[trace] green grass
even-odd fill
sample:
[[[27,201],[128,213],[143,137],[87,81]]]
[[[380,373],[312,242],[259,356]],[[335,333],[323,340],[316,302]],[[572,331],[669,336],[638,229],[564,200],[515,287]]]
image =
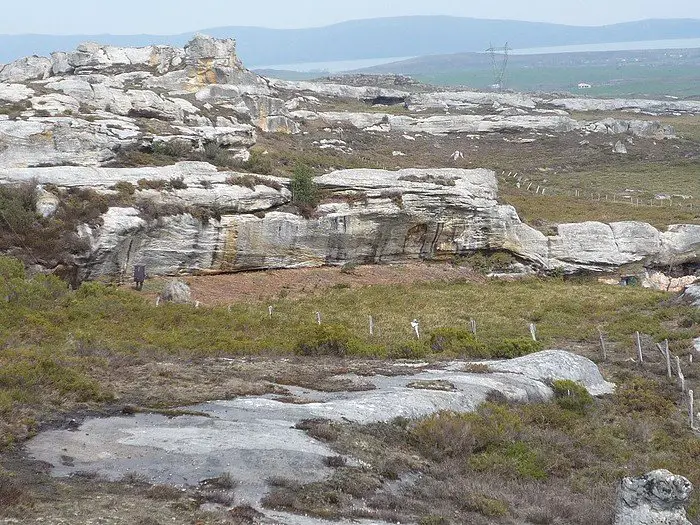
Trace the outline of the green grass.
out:
[[[132,353],[147,349],[176,354],[201,356],[295,351],[301,333],[315,329],[315,312],[321,312],[324,325],[342,327],[360,343],[356,353],[380,356],[388,355],[386,349],[413,342],[410,319],[418,318],[426,335],[439,328],[467,329],[471,318],[477,320],[479,344],[495,348],[505,340],[527,337],[529,322],[536,322],[542,342],[549,345],[595,340],[599,325],[613,340],[631,344],[630,335],[638,330],[660,339],[670,336],[666,319],[693,313],[684,307],[662,304],[669,295],[638,288],[620,288],[589,282],[576,283],[557,280],[530,280],[513,283],[494,281],[483,283],[435,283],[404,286],[379,286],[356,289],[331,289],[322,295],[299,300],[282,299],[273,303],[275,314],[271,320],[267,315],[267,304],[251,303],[232,305],[230,312],[225,308],[198,308],[166,304],[158,307],[132,292],[94,284],[84,284],[78,292],[70,292],[52,279],[41,278],[20,286],[15,279],[10,285],[16,295],[10,302],[1,304],[0,344],[17,348],[23,345],[71,350],[97,348],[114,352]],[[672,339],[687,344],[697,330],[674,331]],[[378,333],[373,339],[368,335],[367,320],[373,314]]]
[[[555,171],[528,171],[526,175],[527,181],[517,189],[515,178],[499,177],[499,193],[501,201],[514,206],[522,219],[530,224],[579,222],[590,220],[605,222],[632,220],[647,222],[660,229],[665,229],[669,224],[700,223],[700,164],[697,160],[649,161],[616,158],[606,166],[582,166],[571,169],[563,167]],[[539,186],[546,188],[546,195],[536,195],[533,189]],[[654,199],[659,194],[675,196],[670,201]],[[686,129],[694,133],[695,122],[686,121]],[[639,201],[641,205],[633,205],[630,199],[624,200],[625,195]],[[530,191],[525,188],[532,183]]]
[[[599,327],[606,335],[612,352],[624,357],[635,355],[632,335],[637,330],[659,341],[669,338],[672,351],[680,355],[692,347],[692,339],[700,334],[700,320],[694,308],[668,302],[669,294],[632,287],[616,287],[590,282],[568,282],[556,279],[509,282],[495,281],[376,286],[353,289],[336,288],[300,300],[280,299],[272,301],[274,316],[268,319],[268,302],[245,302],[226,308],[163,304],[158,307],[138,293],[89,282],[73,293],[62,281],[52,277],[21,278],[19,266],[2,262],[0,273],[0,321],[0,346],[6,350],[0,355],[0,417],[10,422],[24,406],[63,407],[76,403],[98,403],[111,396],[106,370],[114,363],[152,361],[170,356],[185,359],[245,355],[283,355],[292,353],[370,358],[400,358],[511,357],[538,350],[529,340],[528,323],[536,322],[539,340],[544,347],[596,346]],[[417,342],[409,323],[418,318],[424,338]],[[467,334],[470,318],[477,321],[476,341]],[[374,316],[375,336],[369,336],[368,317]],[[322,314],[323,326],[317,327],[315,311]]]
[[[700,222],[700,206],[696,209],[669,207],[647,206],[634,206],[630,204],[562,196],[546,196],[503,191],[500,200],[515,207],[522,220],[548,234],[557,233],[549,227],[555,224],[591,221],[598,221],[606,223],[633,220],[646,222],[659,229],[664,230],[671,224],[696,224]]]

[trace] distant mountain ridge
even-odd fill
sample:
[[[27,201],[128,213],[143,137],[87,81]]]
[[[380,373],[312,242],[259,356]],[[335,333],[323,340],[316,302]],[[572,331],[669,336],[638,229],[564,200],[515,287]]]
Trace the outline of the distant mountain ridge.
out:
[[[506,42],[514,48],[546,47],[567,45],[689,38],[700,38],[700,19],[656,19],[593,27],[504,20],[492,20],[438,16],[415,16],[411,17],[381,18],[350,21],[324,27],[301,29],[273,29],[231,26],[205,29],[198,31],[218,38],[229,37],[238,40],[238,52],[245,64],[251,67],[278,64],[446,54],[483,51],[492,42],[499,46]],[[0,35],[0,63],[6,63],[25,56],[36,55],[48,55],[54,51],[71,51],[84,40],[119,46],[142,46],[154,44],[183,46],[196,32],[173,35]]]

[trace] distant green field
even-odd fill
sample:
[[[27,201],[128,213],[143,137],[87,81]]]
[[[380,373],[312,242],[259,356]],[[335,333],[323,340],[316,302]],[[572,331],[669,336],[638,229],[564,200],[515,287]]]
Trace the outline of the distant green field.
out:
[[[588,96],[656,96],[669,95],[683,98],[700,96],[700,68],[691,68],[676,66],[665,66],[633,65],[602,67],[558,67],[540,68],[520,67],[509,70],[506,79],[506,88],[518,91],[570,91],[579,93],[583,92]],[[488,88],[493,82],[493,72],[489,69],[463,70],[448,70],[427,74],[418,74],[414,77],[425,83],[445,86],[462,85],[480,89]],[[577,86],[581,81],[592,85],[591,89],[579,90]]]

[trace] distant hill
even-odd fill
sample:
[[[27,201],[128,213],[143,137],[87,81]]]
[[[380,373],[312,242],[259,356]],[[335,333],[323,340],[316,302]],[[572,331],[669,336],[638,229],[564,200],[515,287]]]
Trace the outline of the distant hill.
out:
[[[487,20],[438,16],[417,16],[350,21],[325,27],[287,30],[235,26],[204,29],[200,31],[217,37],[232,37],[238,40],[240,57],[250,66],[306,62],[315,62],[458,53],[483,51],[492,42],[500,46],[507,41],[512,47],[523,48],[681,38],[700,38],[700,20],[686,19],[649,20],[595,27],[584,27],[553,24],[502,20]],[[62,36],[40,35],[0,35],[0,62],[8,62],[21,57],[36,54],[45,56],[56,50],[68,51],[74,49],[79,42],[94,41],[121,46],[140,46],[152,44],[183,45],[194,33],[176,35],[78,35]]]

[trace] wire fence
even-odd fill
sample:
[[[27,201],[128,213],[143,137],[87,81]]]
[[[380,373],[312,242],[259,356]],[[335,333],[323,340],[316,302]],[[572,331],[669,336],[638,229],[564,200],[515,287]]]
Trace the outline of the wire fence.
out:
[[[603,191],[572,189],[564,189],[545,185],[544,181],[531,179],[526,175],[516,172],[507,172],[503,171],[500,178],[506,183],[531,194],[545,196],[560,196],[580,199],[588,201],[616,204],[627,204],[631,206],[641,206],[661,208],[670,208],[692,210],[700,210],[700,205],[695,204],[693,196],[661,194],[650,197],[637,197],[626,192],[622,193],[610,193]]]

